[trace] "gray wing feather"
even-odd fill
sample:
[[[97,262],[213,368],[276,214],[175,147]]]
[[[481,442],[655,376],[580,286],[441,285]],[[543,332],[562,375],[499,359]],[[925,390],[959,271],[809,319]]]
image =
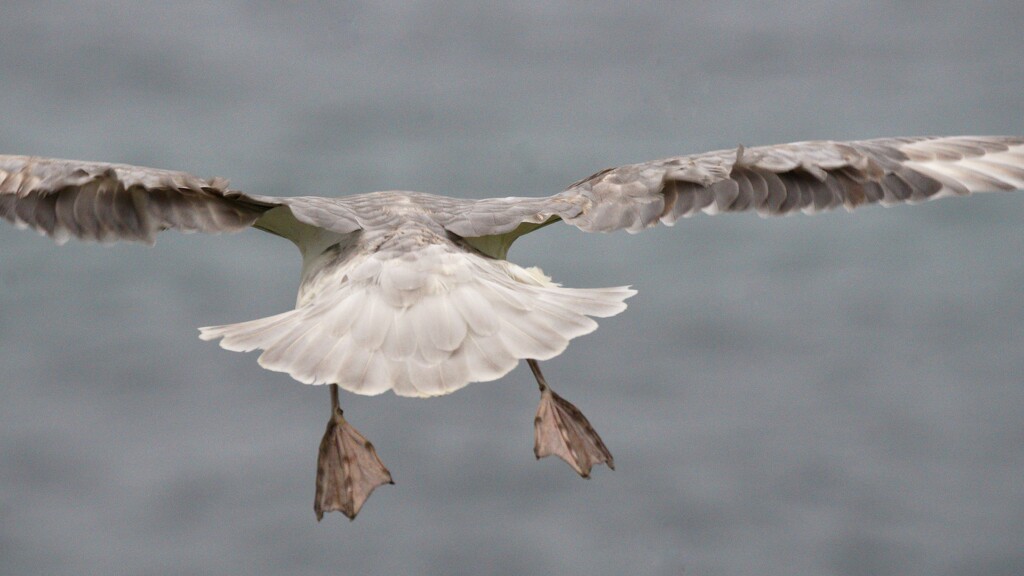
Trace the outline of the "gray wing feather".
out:
[[[291,237],[295,221],[340,233],[392,225],[394,215],[414,204],[447,230],[465,238],[497,237],[495,253],[500,255],[516,237],[559,218],[586,231],[640,231],[661,222],[668,225],[697,213],[753,211],[765,216],[804,212],[811,213],[843,206],[850,209],[863,204],[914,203],[941,196],[1014,189],[1024,187],[1024,137],[943,137],[881,139],[850,142],[816,141],[719,151],[664,159],[604,170],[572,185],[559,194],[544,198],[517,197],[464,200],[418,193],[378,193],[341,198],[253,196],[230,190],[223,179],[204,180],[184,173],[122,165],[0,155],[0,216],[21,226],[29,226],[62,242],[71,236],[96,241],[133,240],[152,242],[157,232],[164,229],[212,232],[232,231],[253,225]],[[286,206],[258,221],[259,217],[275,206]]]
[[[231,232],[250,226],[261,214],[280,203],[278,199],[248,195],[228,189],[228,181],[218,178],[207,180],[185,173],[125,165],[20,156],[0,156],[0,216],[20,227],[30,227],[62,243],[71,237],[90,241],[109,242],[124,240],[152,243],[157,232],[166,229],[176,229],[186,232]]]
[[[464,237],[474,237],[505,234],[513,231],[524,223],[541,224],[554,216],[579,214],[570,201],[553,198],[494,198],[475,200],[454,198],[412,191],[385,191],[334,198],[309,196],[275,198],[279,203],[288,207],[290,215],[301,223],[343,234],[360,229],[386,229],[394,227],[403,219],[402,215],[417,212],[430,215],[431,219],[448,231]],[[265,220],[271,221],[276,214],[271,213],[256,225],[261,226]]]
[[[555,217],[564,219],[580,215],[581,209],[578,199],[558,195],[546,198],[509,197],[505,198],[492,198],[472,201],[444,198],[450,205],[445,207],[440,223],[448,230],[463,237],[479,237],[512,233],[522,224],[543,224]]]
[[[287,211],[278,210],[269,213],[257,223],[257,226],[293,239],[295,235],[292,226],[295,221],[315,227],[343,234],[349,233],[368,225],[373,216],[383,214],[385,206],[378,203],[376,207],[367,206],[361,211],[357,207],[363,205],[360,201],[365,195],[338,198],[328,198],[312,196],[271,198],[260,196],[255,198],[262,200],[273,200],[287,207]]]
[[[798,211],[812,213],[842,206],[850,210],[862,204],[879,203],[883,205],[918,202],[944,196],[1024,188],[1024,137],[936,137],[932,138],[896,138],[846,142],[816,141],[718,151],[664,159],[605,170],[578,182],[551,198],[551,206],[574,205],[576,214],[556,208],[548,210],[585,231],[610,231],[622,229],[635,233],[661,222],[671,226],[677,219],[701,212],[714,213],[752,210],[764,216],[790,214]]]

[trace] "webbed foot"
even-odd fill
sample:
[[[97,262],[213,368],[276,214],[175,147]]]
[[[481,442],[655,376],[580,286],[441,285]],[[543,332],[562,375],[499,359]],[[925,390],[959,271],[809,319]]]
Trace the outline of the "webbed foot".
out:
[[[319,522],[325,512],[340,511],[350,519],[354,519],[375,488],[381,485],[394,483],[390,474],[377,455],[373,445],[345,420],[338,404],[336,385],[332,385],[332,414],[319,448],[314,509]]]
[[[535,360],[527,360],[536,378],[541,391],[541,400],[535,419],[535,444],[534,451],[537,459],[552,455],[556,455],[567,463],[582,477],[589,478],[591,468],[595,465],[603,463],[614,471],[614,462],[613,457],[587,419],[578,408],[555,393],[548,386]]]

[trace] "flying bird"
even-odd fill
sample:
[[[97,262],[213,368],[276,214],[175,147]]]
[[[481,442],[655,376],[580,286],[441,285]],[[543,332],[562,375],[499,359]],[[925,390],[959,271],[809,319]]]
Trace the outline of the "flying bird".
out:
[[[768,216],[879,204],[915,203],[935,198],[1024,188],[1024,138],[979,136],[875,139],[849,142],[818,141],[733,149],[663,159],[602,170],[549,197],[514,197],[465,200],[417,192],[385,191],[334,198],[260,196],[233,190],[223,178],[203,179],[186,173],[117,164],[21,156],[0,156],[0,216],[18,227],[33,229],[62,243],[72,237],[97,242],[135,241],[152,244],[161,230],[219,233],[254,227],[294,242],[303,258],[296,308],[266,318],[200,329],[200,337],[233,351],[261,350],[259,365],[308,384],[328,384],[332,413],[319,449],[314,508],[318,520],[331,510],[354,518],[374,489],[393,480],[373,447],[344,417],[337,389],[370,396],[385,393],[423,397],[447,395],[473,382],[497,380],[525,359],[536,378],[542,397],[535,418],[535,456],[558,455],[584,478],[600,463],[614,469],[614,458],[581,411],[551,390],[538,364],[565,351],[569,341],[597,329],[595,319],[620,314],[635,291],[627,287],[580,289],[560,286],[538,268],[521,267],[507,260],[509,248],[518,237],[559,221],[588,232],[639,231],[700,213],[752,211]]]

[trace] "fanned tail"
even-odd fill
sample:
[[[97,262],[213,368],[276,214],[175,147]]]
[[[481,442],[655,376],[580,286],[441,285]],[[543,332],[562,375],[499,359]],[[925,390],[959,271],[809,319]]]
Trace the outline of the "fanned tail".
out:
[[[628,287],[577,289],[558,286],[536,272],[506,262],[489,260],[445,246],[434,246],[418,254],[412,271],[407,260],[368,259],[331,273],[344,280],[328,284],[295,310],[252,321],[200,329],[202,340],[221,339],[220,346],[232,351],[264,350],[258,362],[267,369],[288,373],[297,380],[310,384],[334,383],[351,392],[373,396],[391,390],[402,396],[436,396],[450,393],[470,383],[495,380],[510,372],[521,359],[548,360],[564,351],[570,340],[597,329],[595,318],[614,316],[626,308],[624,300],[636,292]]]

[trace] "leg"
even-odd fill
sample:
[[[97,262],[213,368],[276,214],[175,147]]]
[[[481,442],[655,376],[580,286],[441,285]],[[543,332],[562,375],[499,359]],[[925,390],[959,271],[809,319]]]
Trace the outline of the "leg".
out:
[[[344,419],[339,403],[338,385],[330,384],[332,410],[331,417],[320,445],[318,459],[314,508],[318,522],[325,512],[340,511],[351,520],[355,518],[364,503],[377,486],[394,483],[389,472],[379,459],[372,444]]]
[[[614,470],[614,462],[613,457],[587,419],[574,405],[557,395],[549,388],[536,360],[528,359],[527,361],[537,381],[541,394],[541,400],[535,419],[535,455],[537,459],[551,455],[555,455],[566,461],[581,477],[588,478],[593,465],[604,463]]]

